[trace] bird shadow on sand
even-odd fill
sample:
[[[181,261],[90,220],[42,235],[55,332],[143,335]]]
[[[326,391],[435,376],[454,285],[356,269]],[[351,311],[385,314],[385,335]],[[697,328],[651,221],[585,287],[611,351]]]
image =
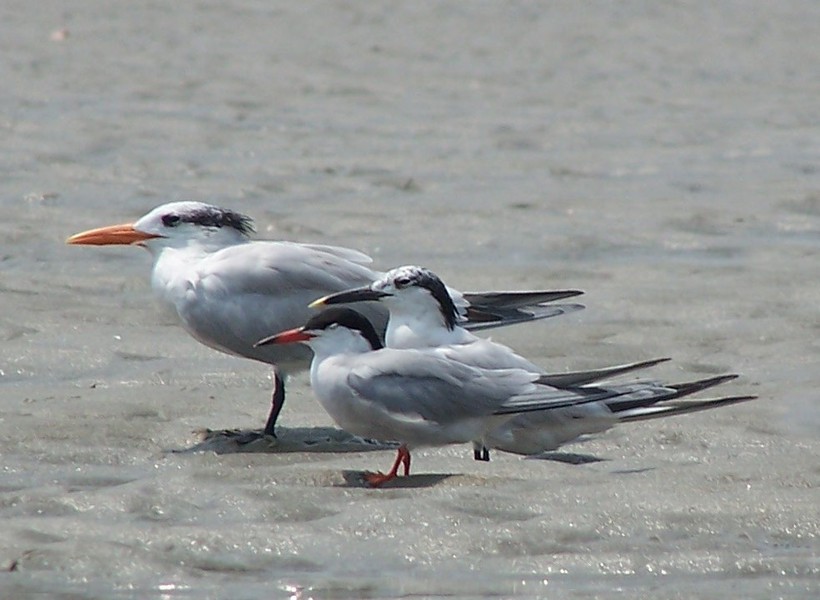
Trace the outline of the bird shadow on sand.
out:
[[[615,470],[610,473],[613,475],[625,475],[640,474],[650,472],[655,470],[655,467],[645,467],[625,469],[621,469]]]
[[[297,453],[301,452],[324,453],[338,453],[395,450],[400,446],[397,442],[384,441],[362,438],[332,427],[278,427],[276,437],[263,434],[261,430],[251,430],[229,429],[221,430],[201,429],[194,432],[200,439],[190,447],[167,449],[168,453],[187,453],[210,452],[218,454],[249,453]],[[550,461],[571,465],[585,465],[609,460],[588,454],[564,452],[545,452],[541,454],[523,457],[527,460]],[[452,475],[443,475],[434,483]],[[397,485],[397,487],[412,487],[409,485]],[[354,478],[357,472],[350,472]]]
[[[559,452],[545,452],[540,454],[526,457],[526,460],[537,460],[552,461],[572,465],[580,465],[608,461],[609,459],[597,457],[593,455],[579,453]]]
[[[303,427],[289,428],[279,427],[276,437],[264,435],[260,430],[217,430],[203,429],[195,432],[201,439],[190,447],[168,450],[175,453],[213,452],[217,454],[244,453],[293,453],[297,452],[336,453],[393,450],[399,447],[398,443],[362,438],[332,427]]]
[[[365,480],[366,471],[346,470],[342,472],[345,483],[339,487],[378,489],[404,489],[425,488],[432,487],[446,480],[458,476],[451,474],[421,474],[397,477],[376,488],[369,486]]]

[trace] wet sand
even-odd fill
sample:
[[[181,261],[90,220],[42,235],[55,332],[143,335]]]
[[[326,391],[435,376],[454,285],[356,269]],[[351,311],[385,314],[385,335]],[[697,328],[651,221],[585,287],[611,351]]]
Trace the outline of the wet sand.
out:
[[[820,126],[819,8],[813,3],[575,3],[423,4],[246,1],[189,3],[15,2],[0,6],[3,98],[0,116],[0,266],[0,597],[189,598],[460,596],[810,598],[820,592],[820,367]],[[389,467],[393,452],[199,452],[199,428],[260,428],[268,409],[270,376],[266,366],[222,355],[197,344],[154,305],[148,281],[150,257],[139,248],[75,248],[62,243],[71,232],[136,218],[159,203],[192,198],[232,207],[255,217],[259,237],[346,245],[370,253],[379,267],[423,263],[459,289],[569,287],[586,290],[584,312],[492,335],[553,371],[673,356],[650,375],[680,382],[729,371],[743,374],[720,393],[760,395],[756,402],[702,414],[621,427],[560,452],[582,465],[496,454],[489,464],[473,462],[468,446],[418,451],[413,476],[390,489],[368,490],[357,484],[360,471]],[[282,436],[336,435],[301,374],[291,378]]]

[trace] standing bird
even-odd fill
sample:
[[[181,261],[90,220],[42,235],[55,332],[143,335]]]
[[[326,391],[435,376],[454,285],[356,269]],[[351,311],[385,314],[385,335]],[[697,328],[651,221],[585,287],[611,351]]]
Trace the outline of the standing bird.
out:
[[[284,373],[307,367],[310,351],[300,345],[255,347],[254,343],[264,335],[304,324],[316,312],[307,306],[310,301],[320,296],[372,282],[383,275],[367,267],[372,259],[357,250],[330,246],[272,241],[250,241],[253,226],[250,218],[234,211],[198,202],[174,202],[157,207],[133,223],[104,227],[79,233],[68,238],[67,243],[74,245],[138,245],[148,249],[154,260],[151,282],[155,295],[176,314],[185,330],[202,343],[217,350],[273,365],[274,383],[271,409],[262,434],[275,437],[274,428],[285,398]],[[556,316],[582,307],[576,304],[552,305],[545,303],[583,294],[575,290],[465,293],[450,290],[460,315],[467,319],[466,326],[480,329]],[[387,319],[387,309],[375,303],[362,306],[362,311],[382,332]],[[257,436],[244,434],[238,440],[246,442]]]
[[[595,370],[556,374],[550,374],[504,345],[480,338],[460,326],[458,312],[440,278],[430,270],[416,266],[404,266],[388,271],[382,278],[361,287],[329,295],[312,302],[312,308],[377,300],[389,308],[389,319],[385,337],[387,348],[427,348],[447,359],[478,368],[522,369],[540,374],[539,383],[579,393],[604,394],[600,401],[554,410],[522,415],[507,421],[474,443],[474,457],[478,460],[490,460],[487,446],[513,453],[530,455],[553,450],[584,435],[602,432],[619,423],[683,414],[749,400],[748,396],[712,399],[673,404],[669,402],[736,378],[734,373],[686,383],[666,385],[652,382],[621,384],[590,385],[607,378],[670,360],[664,358]]]
[[[470,366],[444,357],[433,349],[386,349],[369,320],[349,308],[331,308],[310,319],[306,324],[260,340],[257,347],[304,342],[314,351],[310,372],[311,386],[323,407],[343,430],[363,437],[394,440],[400,443],[396,459],[389,473],[366,473],[365,480],[373,487],[379,486],[397,476],[399,468],[403,465],[405,475],[409,474],[412,447],[465,443],[480,438],[520,414],[555,410],[595,401],[602,394],[557,389],[534,383],[540,375],[523,369],[489,369]]]

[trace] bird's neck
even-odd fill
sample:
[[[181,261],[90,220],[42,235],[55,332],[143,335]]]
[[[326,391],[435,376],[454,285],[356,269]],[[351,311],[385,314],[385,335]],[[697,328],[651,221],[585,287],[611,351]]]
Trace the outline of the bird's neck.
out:
[[[464,328],[456,326],[451,330],[446,327],[441,316],[437,314],[429,312],[423,315],[398,315],[391,313],[385,337],[386,346],[390,348],[413,348],[436,347],[446,345],[470,343],[477,338]]]
[[[363,337],[359,335],[351,335],[344,333],[337,333],[324,337],[314,338],[310,344],[315,360],[321,361],[334,356],[342,355],[361,354],[374,351],[368,341]]]
[[[167,246],[156,249],[148,248],[154,256],[154,264],[151,283],[155,294],[163,304],[176,308],[186,294],[197,282],[199,275],[198,265],[210,255],[225,247],[197,242],[193,242],[182,246]]]
[[[313,387],[321,385],[322,378],[320,373],[337,372],[341,365],[345,364],[352,356],[364,354],[373,351],[369,344],[363,339],[351,339],[341,344],[338,340],[330,344],[326,340],[314,339],[310,345],[314,354],[310,369],[311,383]]]

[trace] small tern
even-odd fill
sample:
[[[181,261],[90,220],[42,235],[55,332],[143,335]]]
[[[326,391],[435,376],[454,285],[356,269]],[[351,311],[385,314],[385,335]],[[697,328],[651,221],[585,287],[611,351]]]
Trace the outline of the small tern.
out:
[[[307,307],[308,303],[319,296],[366,284],[380,278],[382,274],[370,268],[371,259],[363,253],[348,248],[278,241],[251,241],[252,219],[238,212],[199,202],[174,202],[157,207],[133,223],[104,227],[82,232],[68,238],[67,243],[74,245],[137,245],[146,248],[154,258],[151,280],[154,293],[178,318],[185,330],[200,342],[220,351],[273,365],[274,386],[270,411],[262,435],[275,436],[274,428],[285,397],[284,373],[306,367],[310,358],[310,351],[300,345],[255,347],[254,342],[264,335],[304,324],[316,312]],[[449,290],[466,327],[481,329],[551,317],[583,308],[576,304],[547,304],[583,293],[575,290],[461,293],[455,290]],[[363,306],[362,312],[382,330],[387,320],[387,309],[376,303]],[[257,435],[245,433],[238,441],[251,441]]]
[[[736,396],[673,404],[672,401],[737,378],[732,374],[679,384],[664,384],[646,381],[624,384],[591,385],[614,376],[649,367],[668,360],[663,358],[594,370],[555,374],[550,374],[504,345],[478,337],[461,326],[458,312],[440,278],[430,270],[416,266],[404,266],[389,271],[381,278],[363,286],[329,295],[314,301],[311,307],[379,301],[389,308],[389,319],[384,340],[388,348],[426,348],[447,359],[471,366],[488,369],[521,369],[540,374],[538,382],[578,393],[604,394],[602,401],[518,416],[490,431],[482,440],[474,442],[474,457],[478,460],[489,460],[489,447],[517,454],[531,455],[553,450],[582,436],[605,431],[618,423],[664,417],[724,406],[751,399],[747,396]]]
[[[446,358],[434,349],[403,349],[385,348],[369,320],[352,309],[335,307],[319,313],[302,326],[259,340],[257,346],[305,343],[315,352],[310,369],[311,385],[317,398],[339,427],[352,434],[364,437],[398,441],[400,445],[395,462],[388,473],[367,473],[364,479],[374,488],[396,477],[402,464],[405,476],[409,474],[411,449],[422,446],[438,446],[468,442],[483,438],[499,426],[523,413],[557,410],[595,401],[602,396],[599,392],[563,390],[536,383],[540,375],[523,369],[489,369],[471,366]]]

